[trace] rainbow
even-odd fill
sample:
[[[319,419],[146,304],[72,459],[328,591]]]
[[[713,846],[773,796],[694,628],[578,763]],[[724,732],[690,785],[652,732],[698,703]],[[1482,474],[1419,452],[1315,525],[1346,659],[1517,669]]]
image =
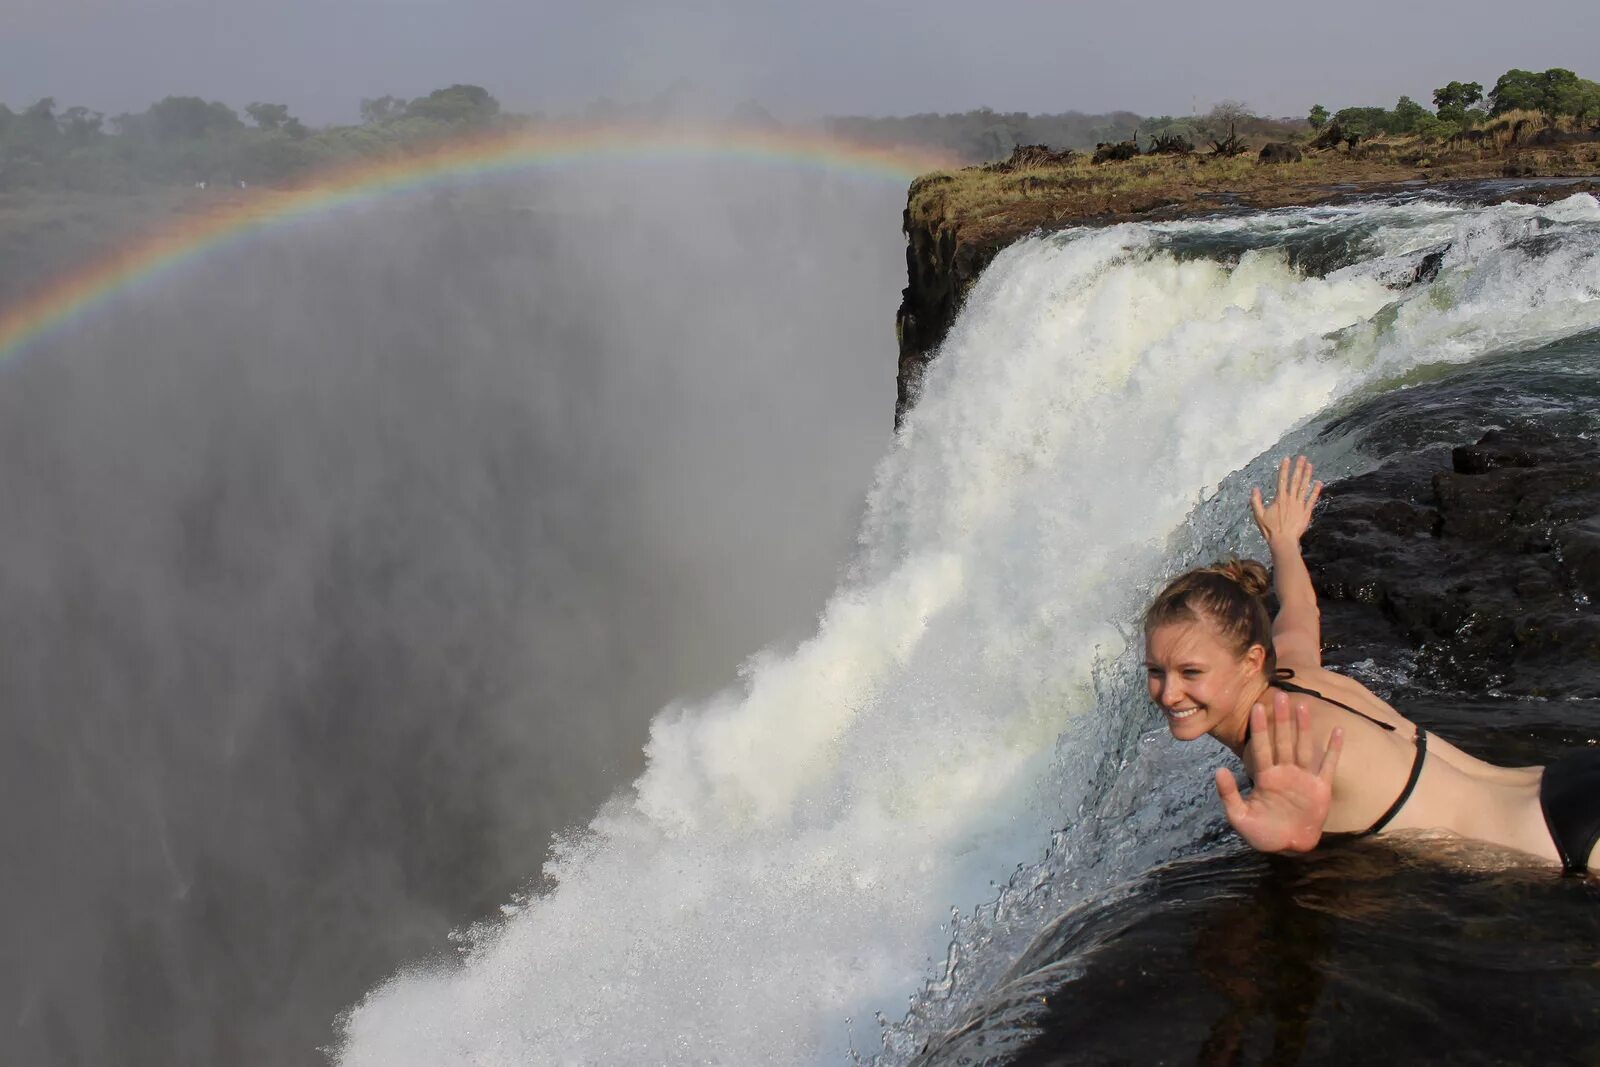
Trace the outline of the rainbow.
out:
[[[850,142],[818,133],[788,130],[696,129],[608,125],[495,133],[445,142],[378,161],[364,160],[323,172],[296,187],[232,193],[217,205],[126,244],[48,283],[14,304],[0,308],[0,364],[18,355],[31,343],[77,319],[110,298],[143,281],[185,268],[207,252],[243,241],[252,235],[358,202],[463,179],[602,160],[706,159],[824,170],[906,182],[918,174],[951,166],[949,157]]]

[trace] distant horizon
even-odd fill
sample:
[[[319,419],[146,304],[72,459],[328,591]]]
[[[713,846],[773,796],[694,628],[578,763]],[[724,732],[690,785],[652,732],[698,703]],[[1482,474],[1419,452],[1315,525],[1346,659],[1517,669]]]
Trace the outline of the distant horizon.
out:
[[[725,97],[699,101],[713,121],[721,121],[737,109],[756,106],[783,123],[801,125],[842,118],[893,119],[924,115],[965,115],[988,110],[998,115],[1023,114],[1038,116],[1075,114],[1098,116],[1129,114],[1144,118],[1167,116],[1178,118],[1203,116],[1219,103],[1242,103],[1260,118],[1288,121],[1303,120],[1313,104],[1298,113],[1278,113],[1250,106],[1250,102],[1228,98],[1202,102],[1197,108],[1142,111],[1128,106],[1099,109],[1084,107],[1062,107],[1046,111],[977,104],[967,107],[890,112],[843,110],[814,113],[787,112],[754,98]],[[0,96],[0,104],[17,113],[45,98],[54,99],[56,112],[79,105],[102,115],[107,122],[121,114],[139,114],[166,97],[192,97],[223,104],[247,121],[244,108],[255,102],[285,103],[281,100],[236,99],[180,89],[146,100],[110,107],[56,93],[45,93],[24,98]],[[516,117],[565,121],[593,119],[592,110],[607,105],[626,111],[645,108],[664,99],[675,87],[669,85],[656,93],[627,98],[597,97],[565,109],[518,106],[497,92],[494,86],[481,83],[459,82],[447,84],[475,84],[487,90],[499,102],[502,114]],[[389,95],[408,101],[448,86],[442,83],[411,94],[373,94],[356,99],[349,114],[326,118],[302,114],[289,105],[291,115],[314,127],[361,125],[360,102]],[[1412,98],[1431,108],[1431,93]],[[1363,105],[1314,101],[1331,108]],[[695,109],[685,109],[682,117],[694,117]],[[1374,106],[1393,106],[1393,99]]]
[[[239,109],[255,101],[286,104],[303,122],[320,125],[355,123],[362,97],[415,97],[457,82],[485,86],[510,112],[573,115],[595,100],[641,101],[685,80],[730,105],[751,99],[784,121],[961,113],[987,106],[998,112],[1174,115],[1202,113],[1218,101],[1239,101],[1265,117],[1302,117],[1311,107],[1392,106],[1402,94],[1427,104],[1434,89],[1456,79],[1489,82],[1508,69],[1564,67],[1593,78],[1600,31],[1589,0],[1527,0],[1512,20],[1484,0],[1423,0],[1411,5],[1352,0],[1332,19],[1310,23],[1265,0],[1220,0],[1202,10],[1174,4],[1129,15],[1025,0],[997,0],[980,15],[950,0],[925,0],[914,15],[872,0],[750,5],[727,0],[606,0],[590,5],[511,4],[503,0],[294,0],[271,6],[227,0],[149,0],[135,8],[118,0],[10,0],[0,47],[0,100],[21,107],[46,96],[111,115],[139,110],[169,95],[194,95]]]

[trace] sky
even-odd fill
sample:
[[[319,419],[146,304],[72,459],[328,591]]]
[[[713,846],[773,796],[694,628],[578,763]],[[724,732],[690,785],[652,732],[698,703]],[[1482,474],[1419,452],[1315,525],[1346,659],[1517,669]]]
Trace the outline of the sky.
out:
[[[138,110],[167,95],[199,95],[240,108],[255,100],[282,103],[311,124],[356,120],[360,99],[389,94],[409,98],[458,81],[486,86],[511,111],[567,114],[598,98],[641,101],[684,78],[730,104],[753,99],[784,119],[836,114],[888,115],[989,108],[1035,112],[1130,110],[1145,114],[1186,114],[1225,99],[1242,101],[1263,114],[1301,115],[1312,106],[1390,105],[1403,93],[1427,103],[1433,89],[1454,78],[1490,84],[1505,69],[1560,66],[1600,77],[1600,8],[1591,0],[1527,0],[1513,9],[1479,0],[1350,0],[1338,5],[1259,0],[1076,2],[1072,0],[804,0],[741,2],[734,0],[275,0],[0,0],[0,100],[16,107],[45,96],[112,114]]]

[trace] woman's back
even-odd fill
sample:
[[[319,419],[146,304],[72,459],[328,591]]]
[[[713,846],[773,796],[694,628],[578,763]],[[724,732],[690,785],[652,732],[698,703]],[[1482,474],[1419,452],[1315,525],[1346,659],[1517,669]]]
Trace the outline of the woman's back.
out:
[[[1404,802],[1380,828],[1388,831],[1408,829],[1443,830],[1528,852],[1550,859],[1557,858],[1539,803],[1541,767],[1504,768],[1479,760],[1434,734],[1427,734],[1425,753],[1417,752],[1418,727],[1358,681],[1317,666],[1302,663],[1282,665],[1292,672],[1284,687],[1292,692],[1301,688],[1312,692],[1291,698],[1310,707],[1314,734],[1326,738],[1336,726],[1343,730],[1346,750],[1335,781],[1334,798],[1326,826],[1329,833],[1363,833],[1372,828],[1404,793]],[[1404,790],[1414,771],[1416,779],[1408,795]]]

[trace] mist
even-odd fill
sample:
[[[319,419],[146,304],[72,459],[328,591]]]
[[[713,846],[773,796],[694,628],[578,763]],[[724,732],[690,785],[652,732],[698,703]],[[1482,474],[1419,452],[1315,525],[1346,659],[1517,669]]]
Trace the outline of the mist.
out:
[[[449,934],[531,891],[553,834],[581,822],[639,771],[648,720],[667,702],[728,686],[745,656],[807,634],[852,545],[870,469],[891,438],[895,361],[892,315],[904,268],[896,184],[756,167],[638,164],[473,184],[377,201],[240,241],[118,295],[0,371],[0,707],[0,847],[10,859],[0,901],[13,920],[0,957],[0,1061],[36,1064],[319,1063],[337,1013],[398,967],[453,951]]]

